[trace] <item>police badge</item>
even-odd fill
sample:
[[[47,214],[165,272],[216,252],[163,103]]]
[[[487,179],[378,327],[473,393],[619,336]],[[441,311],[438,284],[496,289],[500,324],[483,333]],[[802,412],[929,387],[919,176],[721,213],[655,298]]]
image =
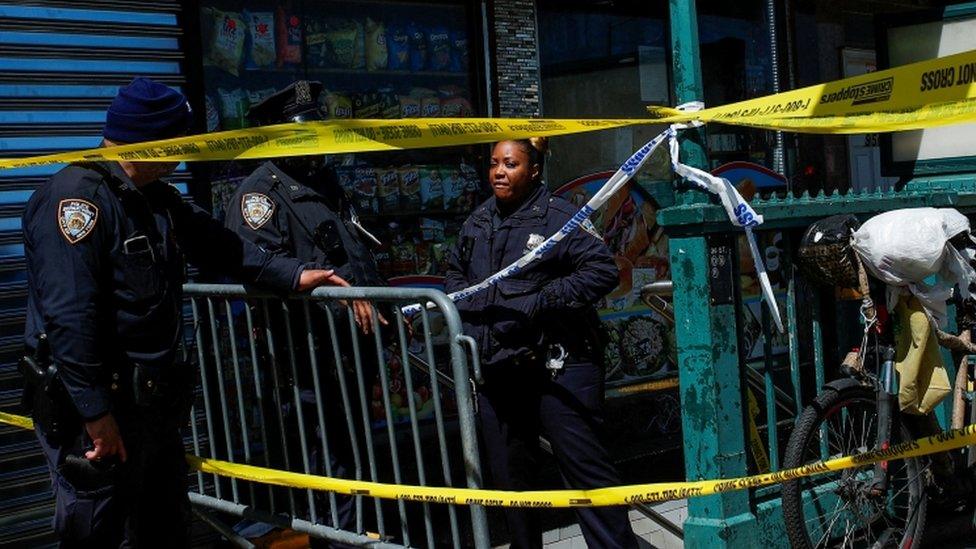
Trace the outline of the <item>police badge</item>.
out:
[[[70,244],[75,244],[91,233],[96,224],[98,216],[98,208],[93,203],[80,199],[67,199],[59,201],[58,218],[60,232]]]
[[[523,250],[523,254],[528,253],[537,248],[543,243],[545,239],[542,235],[533,233],[528,238],[525,249]]]
[[[242,196],[241,207],[242,215],[247,224],[253,229],[257,230],[269,220],[274,212],[275,204],[268,196],[260,193],[247,193]]]

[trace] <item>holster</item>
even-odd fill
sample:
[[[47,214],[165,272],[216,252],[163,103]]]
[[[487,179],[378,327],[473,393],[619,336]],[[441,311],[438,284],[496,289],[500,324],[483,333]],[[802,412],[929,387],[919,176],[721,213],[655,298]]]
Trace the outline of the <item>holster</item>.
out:
[[[168,424],[172,422],[180,423],[185,420],[192,402],[193,386],[192,366],[188,363],[178,361],[167,367],[159,368],[136,364],[132,372],[132,384],[133,402],[140,410]]]
[[[26,354],[18,362],[18,369],[23,376],[25,381],[21,404],[25,411],[31,414],[34,422],[48,438],[59,440],[75,431],[80,423],[80,418],[57,372],[57,368],[50,359],[45,338],[41,336],[38,347],[32,354]]]

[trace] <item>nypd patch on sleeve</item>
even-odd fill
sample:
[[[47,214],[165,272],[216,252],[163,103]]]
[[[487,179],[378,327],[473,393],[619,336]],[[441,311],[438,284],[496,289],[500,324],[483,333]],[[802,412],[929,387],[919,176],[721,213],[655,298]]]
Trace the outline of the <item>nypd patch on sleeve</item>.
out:
[[[245,221],[252,229],[257,230],[271,219],[275,208],[275,204],[267,195],[260,193],[247,193],[242,196],[241,207],[242,215]]]
[[[87,200],[79,199],[64,199],[59,202],[58,213],[58,225],[63,236],[71,245],[80,241],[90,234],[96,226],[99,211],[97,206]]]
[[[603,241],[603,237],[599,233],[593,223],[588,219],[584,219],[580,226],[582,229],[598,239]]]

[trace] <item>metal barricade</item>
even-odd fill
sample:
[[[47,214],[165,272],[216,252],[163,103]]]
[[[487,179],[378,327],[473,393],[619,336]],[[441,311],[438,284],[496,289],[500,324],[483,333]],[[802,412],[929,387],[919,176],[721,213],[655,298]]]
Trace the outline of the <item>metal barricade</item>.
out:
[[[319,288],[310,294],[283,296],[234,285],[188,284],[183,287],[192,324],[185,331],[187,358],[198,363],[199,381],[189,429],[191,453],[204,457],[291,471],[362,480],[429,486],[453,486],[463,474],[465,487],[482,487],[474,417],[474,385],[466,362],[471,354],[474,378],[481,378],[473,341],[462,335],[457,309],[441,291],[422,289],[384,288]],[[384,547],[488,547],[486,513],[481,505],[459,510],[453,505],[384,500],[262,485],[198,472],[190,491],[191,502],[207,523],[226,531],[212,515],[214,511],[287,528],[340,543]],[[389,323],[382,327],[375,313],[371,335],[362,335],[347,305],[364,300]],[[414,303],[434,304],[407,324],[399,307]],[[342,531],[339,510],[353,508],[353,527]]]

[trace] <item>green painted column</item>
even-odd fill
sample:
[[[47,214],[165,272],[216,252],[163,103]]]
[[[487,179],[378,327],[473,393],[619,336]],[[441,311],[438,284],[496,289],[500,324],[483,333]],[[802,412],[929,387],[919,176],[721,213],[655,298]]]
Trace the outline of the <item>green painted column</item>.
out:
[[[746,445],[736,311],[738,273],[734,231],[707,237],[692,225],[669,228],[671,275],[673,280],[686,477],[690,480],[741,477],[747,473]],[[735,492],[689,500],[688,517],[684,525],[686,547],[691,548],[753,548],[758,540],[756,519],[751,510],[748,491]],[[677,103],[703,99],[696,11],[694,0],[670,0],[671,39],[674,86]],[[682,131],[680,138],[682,162],[707,169],[703,129]],[[676,198],[676,205],[701,204],[709,201],[703,192],[682,192]]]

